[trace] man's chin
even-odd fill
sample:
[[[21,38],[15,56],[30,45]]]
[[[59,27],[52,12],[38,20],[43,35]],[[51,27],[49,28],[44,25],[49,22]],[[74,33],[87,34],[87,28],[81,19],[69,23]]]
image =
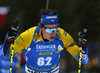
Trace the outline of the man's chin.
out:
[[[51,36],[50,41],[53,41],[54,39],[54,37],[52,37]]]

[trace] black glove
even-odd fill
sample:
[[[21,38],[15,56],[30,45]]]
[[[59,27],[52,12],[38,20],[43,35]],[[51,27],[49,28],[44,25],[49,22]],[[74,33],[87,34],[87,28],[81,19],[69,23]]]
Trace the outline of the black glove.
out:
[[[8,42],[9,42],[13,41],[16,37],[18,33],[18,25],[19,21],[17,20],[16,22],[11,25],[13,26],[11,26],[9,31],[8,34],[8,39],[7,37]]]
[[[87,29],[84,28],[82,31],[78,32],[79,42],[83,43],[87,42]]]

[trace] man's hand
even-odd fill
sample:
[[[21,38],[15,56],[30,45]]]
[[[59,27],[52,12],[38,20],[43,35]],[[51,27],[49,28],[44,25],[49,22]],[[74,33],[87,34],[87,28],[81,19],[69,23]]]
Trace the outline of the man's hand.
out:
[[[8,39],[7,37],[8,42],[9,42],[13,41],[16,37],[18,33],[18,25],[19,21],[17,20],[16,22],[11,25],[13,26],[11,26],[9,31],[8,34]]]
[[[87,42],[87,29],[84,28],[82,31],[78,32],[79,42],[83,43]]]

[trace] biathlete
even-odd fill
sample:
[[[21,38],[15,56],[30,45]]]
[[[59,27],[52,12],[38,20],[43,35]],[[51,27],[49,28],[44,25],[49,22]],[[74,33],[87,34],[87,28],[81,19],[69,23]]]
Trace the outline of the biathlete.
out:
[[[59,26],[59,20],[57,11],[52,9],[42,9],[40,12],[40,17],[41,15],[38,25],[31,28],[22,33],[16,38],[18,29],[14,27],[11,28],[8,34],[8,37],[5,42],[4,45],[3,50],[4,48],[4,54],[5,58],[9,57],[11,54],[13,44],[14,42],[14,53],[15,53],[23,49],[23,48],[27,50],[26,55],[26,62],[25,69],[26,73],[59,73],[59,60],[61,51],[65,48],[73,57],[79,61],[80,53],[80,47],[77,45],[76,44],[70,34],[65,31],[61,28]],[[79,37],[79,38],[82,43],[79,44],[82,44],[82,56],[85,56],[83,57],[82,58],[81,63],[86,64],[88,61],[88,50],[86,46],[86,40],[87,42],[86,34],[81,31]]]

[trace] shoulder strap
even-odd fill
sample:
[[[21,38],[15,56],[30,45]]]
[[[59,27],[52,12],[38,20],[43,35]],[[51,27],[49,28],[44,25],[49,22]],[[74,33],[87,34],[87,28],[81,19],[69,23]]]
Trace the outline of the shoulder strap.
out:
[[[56,35],[56,39],[61,40],[60,34],[58,29],[57,31]]]
[[[38,25],[37,28],[35,30],[33,38],[33,39],[34,44],[37,40],[39,33],[40,29]]]
[[[60,45],[61,43],[63,48],[64,48],[64,44],[61,38],[61,33],[60,35],[59,30],[57,30],[56,37],[56,39],[60,41]]]

